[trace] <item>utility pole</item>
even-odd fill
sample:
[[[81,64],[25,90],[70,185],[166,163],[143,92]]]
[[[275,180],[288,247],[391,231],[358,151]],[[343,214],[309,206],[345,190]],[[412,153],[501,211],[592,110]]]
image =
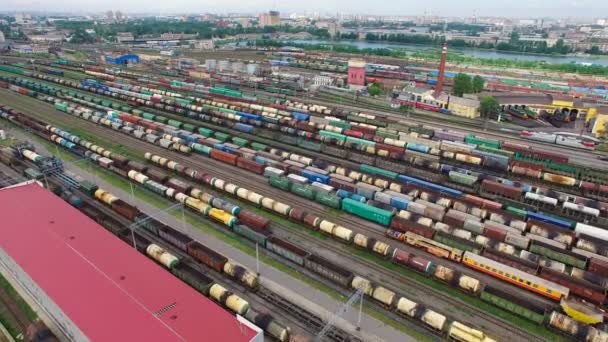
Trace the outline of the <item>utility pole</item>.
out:
[[[315,336],[314,341],[318,342],[322,341],[325,335],[333,325],[335,321],[343,315],[347,311],[350,306],[358,300],[360,300],[359,312],[358,314],[357,331],[360,331],[360,327],[362,311],[363,291],[362,289],[357,289],[342,306],[338,309],[319,333]]]

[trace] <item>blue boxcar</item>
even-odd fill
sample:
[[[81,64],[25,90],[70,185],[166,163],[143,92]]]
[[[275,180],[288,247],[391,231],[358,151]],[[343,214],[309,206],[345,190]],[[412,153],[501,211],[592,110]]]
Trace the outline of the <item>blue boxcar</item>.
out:
[[[440,169],[441,173],[446,174],[446,175],[450,173],[449,172],[453,170],[454,168],[453,166],[445,164],[441,164],[441,168]]]
[[[309,115],[309,114],[297,112],[293,112],[292,115],[295,120],[300,121],[308,121],[310,116]]]
[[[406,210],[408,206],[409,203],[410,202],[405,199],[400,198],[396,197],[392,197],[390,201],[390,204],[391,206],[401,210]]]
[[[306,178],[311,182],[317,182],[325,184],[329,184],[330,177],[328,176],[324,175],[308,170],[304,169],[306,170],[302,170],[302,174],[301,175]]]
[[[250,125],[242,123],[238,123],[234,124],[233,128],[242,132],[248,133],[252,133],[254,131],[254,127]]]
[[[455,197],[460,197],[464,194],[461,191],[442,186],[429,182],[412,177],[403,175],[399,175],[398,178],[401,181],[407,184],[412,184],[439,192],[444,193],[451,195]]]
[[[250,113],[244,112],[238,112],[239,115],[248,119],[253,120],[260,121],[261,119],[262,118],[258,115]]]
[[[430,147],[429,146],[413,143],[408,143],[406,147],[406,149],[415,151],[423,153],[428,153],[430,149]]]
[[[548,223],[556,225],[565,228],[572,229],[573,225],[572,221],[567,220],[556,217],[551,215],[545,214],[541,212],[532,212],[528,211],[527,214],[527,218],[530,219],[534,219],[539,221]]]

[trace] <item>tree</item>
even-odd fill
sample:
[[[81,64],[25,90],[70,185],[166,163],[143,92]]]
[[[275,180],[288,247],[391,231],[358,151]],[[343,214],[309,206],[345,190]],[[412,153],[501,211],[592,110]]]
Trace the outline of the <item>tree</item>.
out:
[[[595,45],[593,46],[592,46],[590,50],[587,52],[590,54],[597,55],[602,53],[599,48],[599,47]]]
[[[486,127],[487,120],[491,114],[496,113],[500,110],[500,107],[498,102],[495,97],[491,96],[483,96],[480,100],[480,113],[482,117],[484,120],[484,131]]]
[[[369,86],[368,87],[368,92],[370,95],[371,96],[376,96],[381,94],[382,92],[382,90],[379,84],[374,82]]]
[[[472,90],[472,83],[471,79],[469,75],[463,73],[459,73],[454,79],[453,94],[457,96],[461,96],[466,93],[470,93]]]
[[[514,31],[513,31],[510,36],[510,43],[513,44],[517,44],[519,42],[520,36],[518,32]]]
[[[477,75],[473,77],[472,82],[472,92],[474,93],[478,93],[482,91],[483,91],[484,86],[485,82],[484,78],[478,75]]]

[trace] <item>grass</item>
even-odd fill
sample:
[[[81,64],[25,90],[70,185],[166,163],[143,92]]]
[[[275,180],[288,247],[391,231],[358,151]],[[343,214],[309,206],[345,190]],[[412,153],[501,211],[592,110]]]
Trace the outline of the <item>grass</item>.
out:
[[[10,284],[7,279],[0,275],[0,291],[3,291],[8,294],[11,298],[15,300],[17,305],[18,309],[22,312],[32,321],[36,320],[38,318],[36,313],[32,309],[19,295],[15,289]],[[0,324],[3,325],[12,337],[17,340],[21,340],[23,335],[27,332],[24,331],[20,331],[17,327],[13,326],[8,318],[2,315],[0,310]]]

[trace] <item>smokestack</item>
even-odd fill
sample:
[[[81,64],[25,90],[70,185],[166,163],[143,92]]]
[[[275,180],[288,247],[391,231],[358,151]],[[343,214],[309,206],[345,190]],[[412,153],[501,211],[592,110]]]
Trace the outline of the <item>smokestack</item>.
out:
[[[439,96],[442,90],[443,83],[445,70],[445,66],[447,57],[447,42],[445,42],[442,48],[440,61],[439,70],[436,88],[434,93],[436,98]]]

